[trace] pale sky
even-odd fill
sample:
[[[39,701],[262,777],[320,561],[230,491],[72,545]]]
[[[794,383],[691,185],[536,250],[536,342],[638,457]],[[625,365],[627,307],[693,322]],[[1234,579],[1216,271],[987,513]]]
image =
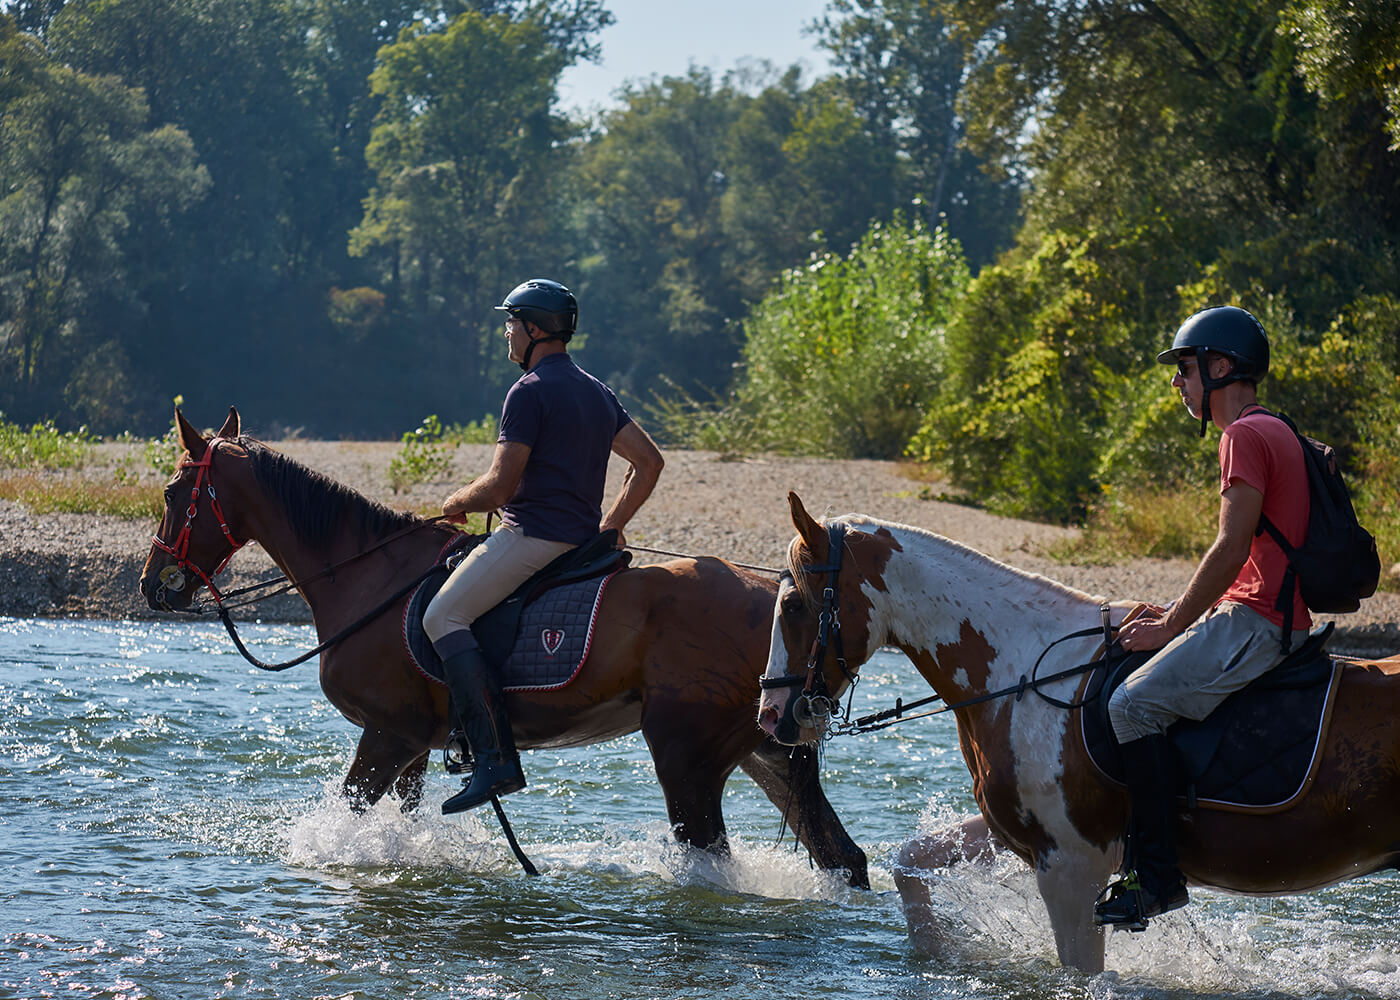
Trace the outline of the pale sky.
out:
[[[823,12],[827,0],[704,0],[681,3],[674,0],[607,0],[606,5],[617,20],[599,36],[602,48],[602,64],[582,63],[564,72],[560,87],[560,105],[567,110],[614,106],[613,92],[627,81],[683,73],[693,64],[725,72],[746,56],[767,59],[782,69],[796,62],[804,63],[809,81],[829,66],[824,53],[817,49],[814,38],[802,30]]]

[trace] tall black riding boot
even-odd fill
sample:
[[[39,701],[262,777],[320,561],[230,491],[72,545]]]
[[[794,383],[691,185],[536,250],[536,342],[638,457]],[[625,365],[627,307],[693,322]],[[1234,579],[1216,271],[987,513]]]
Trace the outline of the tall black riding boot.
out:
[[[443,803],[441,812],[448,814],[469,810],[497,796],[520,790],[526,784],[515,745],[500,685],[479,648],[461,650],[442,662],[458,723],[470,746],[475,765],[464,789]]]
[[[1122,925],[1131,930],[1144,930],[1148,919],[1185,905],[1189,900],[1185,880],[1178,867],[1175,840],[1175,796],[1172,779],[1170,749],[1166,735],[1158,734],[1121,744],[1131,805],[1130,830],[1130,857],[1132,867],[1123,878],[1109,886],[1095,907],[1095,923],[1101,925]]]

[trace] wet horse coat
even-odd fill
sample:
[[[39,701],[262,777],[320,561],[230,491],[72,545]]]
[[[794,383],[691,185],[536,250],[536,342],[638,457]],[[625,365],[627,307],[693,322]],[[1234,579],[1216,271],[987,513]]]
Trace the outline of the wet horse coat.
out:
[[[720,802],[724,784],[736,765],[750,775],[782,812],[822,867],[849,870],[852,884],[866,885],[866,857],[847,835],[819,786],[815,756],[792,757],[754,726],[753,713],[775,586],[718,559],[700,558],[629,570],[614,577],[599,611],[597,633],[587,664],[575,681],[559,689],[507,695],[515,739],[521,749],[590,745],[641,730],[649,746],[675,834],[684,843],[721,852],[728,846]],[[207,441],[176,412],[186,454],[166,492],[167,507],[142,576],[142,591],[155,609],[183,610],[243,541],[255,539],[298,588],[322,637],[337,635],[431,566],[453,529],[384,507],[254,441],[240,436],[239,414],[234,409],[216,438]],[[374,803],[393,786],[408,806],[417,805],[429,751],[444,746],[449,730],[447,689],[415,668],[400,635],[399,604],[325,651],[320,657],[320,683],[329,700],[363,732],[343,789],[360,808]]]
[[[1098,624],[1102,601],[1042,577],[1019,571],[950,540],[919,529],[854,515],[834,519],[845,527],[843,564],[835,597],[848,669],[855,670],[885,644],[902,650],[943,700],[951,704],[1017,684],[1055,639]],[[1193,883],[1248,894],[1284,894],[1304,891],[1396,866],[1400,858],[1400,658],[1375,661],[1347,660],[1313,790],[1292,809],[1268,816],[1201,810],[1179,813],[1178,839],[1183,869]],[[1092,924],[1092,903],[1120,861],[1127,795],[1092,766],[1085,750],[1077,715],[1028,692],[1020,698],[999,698],[957,710],[959,739],[982,815],[997,839],[1034,867],[1062,963],[1095,973],[1103,968],[1104,934]],[[832,562],[826,527],[811,519],[795,495],[789,495],[798,535],[790,551],[794,580],[782,582],[777,597],[770,654],[759,718],[763,728],[789,744],[818,737],[819,729],[800,725],[791,714],[802,687],[780,686],[788,675],[806,676],[826,577],[803,568]],[[1102,639],[1087,637],[1057,645],[1044,659],[1041,677],[1091,659]],[[848,683],[829,653],[817,666],[835,695]],[[1049,684],[1045,693],[1070,701],[1080,677]],[[1109,609],[1115,626],[1131,605],[1118,603]]]

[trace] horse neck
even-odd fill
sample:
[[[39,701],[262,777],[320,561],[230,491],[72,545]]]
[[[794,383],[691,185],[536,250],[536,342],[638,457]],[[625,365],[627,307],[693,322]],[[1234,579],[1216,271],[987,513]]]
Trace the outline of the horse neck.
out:
[[[250,539],[257,542],[290,581],[311,581],[298,588],[320,624],[322,613],[320,598],[333,586],[337,594],[350,595],[363,588],[377,592],[395,571],[381,559],[354,559],[402,528],[402,523],[385,521],[383,515],[387,509],[283,456],[277,456],[290,487],[283,494],[304,490],[309,497],[322,496],[329,501],[319,517],[338,526],[323,539],[313,539],[308,532],[306,510],[296,511],[276,491],[264,487],[250,467],[248,477],[252,487],[239,503],[248,505],[244,520]]]
[[[884,571],[884,592],[870,588],[868,595],[883,612],[885,640],[901,649],[942,697],[951,702],[1015,685],[1053,640],[1098,622],[1100,601],[1049,579],[1016,569],[941,536],[909,529],[895,535],[901,549],[894,553]]]

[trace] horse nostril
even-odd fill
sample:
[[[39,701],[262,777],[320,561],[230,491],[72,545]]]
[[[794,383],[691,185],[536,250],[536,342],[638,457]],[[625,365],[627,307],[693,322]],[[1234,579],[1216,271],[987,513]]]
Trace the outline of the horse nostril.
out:
[[[760,711],[759,718],[759,725],[765,731],[771,734],[774,730],[778,722],[779,716],[778,710],[772,706],[767,706]]]

